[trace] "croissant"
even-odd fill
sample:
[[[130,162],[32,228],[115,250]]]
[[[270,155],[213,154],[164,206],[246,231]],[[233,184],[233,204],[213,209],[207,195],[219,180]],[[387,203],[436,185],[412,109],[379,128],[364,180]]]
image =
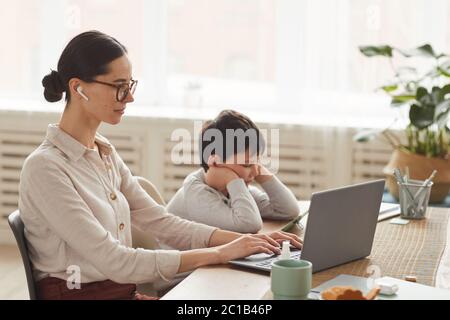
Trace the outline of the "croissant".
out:
[[[336,286],[325,290],[320,294],[324,300],[374,300],[380,291],[380,287],[374,287],[365,297],[362,292],[350,286]]]

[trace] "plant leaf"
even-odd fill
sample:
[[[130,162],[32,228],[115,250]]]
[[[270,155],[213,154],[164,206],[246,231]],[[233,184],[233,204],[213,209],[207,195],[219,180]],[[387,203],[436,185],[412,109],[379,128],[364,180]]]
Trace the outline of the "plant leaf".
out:
[[[433,124],[434,120],[434,108],[422,107],[416,104],[413,104],[410,109],[409,116],[412,125],[413,125],[420,130],[428,127]]]
[[[381,89],[387,93],[389,93],[393,92],[397,90],[399,86],[397,84],[394,84],[390,85],[386,85],[379,88]]]
[[[450,73],[445,70],[440,66],[438,66],[437,69],[438,73],[443,76],[448,77],[450,78]]]
[[[440,129],[445,127],[446,126],[448,122],[448,118],[450,110],[450,100],[444,100],[436,106],[435,115],[435,121]]]
[[[419,82],[417,81],[410,81],[406,83],[405,88],[408,92],[416,92],[417,88],[419,84]]]
[[[391,107],[399,107],[410,102],[411,100],[415,100],[416,96],[415,95],[407,94],[404,94],[400,95],[396,95],[392,97],[391,103]]]
[[[445,100],[445,96],[448,94],[450,94],[450,84],[449,84],[445,85],[445,86],[441,88],[440,93],[439,101],[443,101]]]
[[[434,68],[436,73],[440,76],[449,77],[450,77],[450,60],[447,60],[438,66]],[[432,72],[431,70],[430,73]]]
[[[416,92],[416,96],[415,97],[417,101],[421,101],[422,99],[428,95],[428,93],[427,89],[423,87],[419,87]]]
[[[426,79],[427,78],[437,78],[441,76],[441,71],[440,73],[439,67],[434,67],[424,75],[421,79],[421,81]]]
[[[392,57],[392,53],[393,49],[391,46],[385,45],[381,45],[383,46],[359,46],[359,49],[362,54],[368,57],[380,56],[391,57]]]
[[[401,75],[404,74],[417,74],[417,69],[413,67],[405,66],[403,66],[396,69],[397,73]]]
[[[432,104],[435,106],[439,104],[444,99],[441,99],[441,88],[436,86],[435,85],[432,89],[431,94]]]
[[[427,57],[438,58],[431,45],[427,44],[415,48],[406,50],[396,49],[399,52],[404,56],[407,57],[413,57],[418,56]]]
[[[353,136],[353,141],[358,142],[367,142],[374,139],[376,136],[382,132],[382,130],[376,129],[378,130],[371,129],[369,130],[363,130],[359,132]]]

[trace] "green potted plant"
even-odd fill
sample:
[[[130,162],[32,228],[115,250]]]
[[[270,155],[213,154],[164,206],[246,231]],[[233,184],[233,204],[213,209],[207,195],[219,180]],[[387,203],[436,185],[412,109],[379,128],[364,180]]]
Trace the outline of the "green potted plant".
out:
[[[378,135],[382,135],[394,149],[390,161],[383,171],[387,177],[387,185],[391,194],[398,199],[398,189],[396,180],[391,176],[395,167],[404,170],[408,167],[411,179],[424,180],[429,176],[434,169],[438,170],[432,192],[430,202],[443,202],[450,189],[450,167],[449,152],[450,130],[447,124],[450,111],[450,60],[447,54],[437,54],[431,45],[427,44],[410,50],[404,50],[387,45],[379,46],[359,46],[360,52],[367,57],[382,57],[388,60],[394,74],[394,80],[378,88],[391,97],[391,107],[396,108],[406,108],[405,112],[407,123],[404,133],[403,142],[390,127],[383,130],[364,130],[355,135],[354,140],[360,142],[368,141]],[[402,57],[407,61],[416,60],[420,57],[426,58],[431,65],[425,72],[414,66],[395,67],[394,62],[394,55]]]

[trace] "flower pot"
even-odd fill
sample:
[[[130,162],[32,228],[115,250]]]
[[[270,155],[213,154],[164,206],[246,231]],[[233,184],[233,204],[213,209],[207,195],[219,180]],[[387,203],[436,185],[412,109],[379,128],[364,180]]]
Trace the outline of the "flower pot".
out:
[[[430,203],[439,203],[444,201],[450,189],[450,161],[448,156],[447,159],[439,158],[430,158],[403,150],[397,149],[392,153],[389,163],[384,167],[383,172],[387,177],[386,182],[389,191],[397,200],[399,199],[397,182],[393,174],[395,168],[399,168],[404,175],[407,166],[409,169],[410,175],[410,179],[420,180],[424,180],[429,177],[433,170],[437,170],[437,174],[433,180],[434,184],[431,191],[430,199]]]

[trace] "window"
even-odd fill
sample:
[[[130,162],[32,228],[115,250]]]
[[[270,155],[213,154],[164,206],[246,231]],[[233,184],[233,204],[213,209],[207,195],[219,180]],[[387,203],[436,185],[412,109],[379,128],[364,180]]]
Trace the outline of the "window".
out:
[[[42,92],[41,81],[44,75],[50,72],[50,69],[56,69],[59,56],[68,41],[77,34],[87,30],[96,29],[112,35],[125,43],[129,50],[137,73],[142,70],[144,65],[143,56],[144,51],[143,40],[144,28],[142,10],[144,0],[133,0],[131,5],[127,5],[125,10],[121,1],[113,0],[18,0],[8,2],[0,12],[0,24],[2,43],[2,49],[0,53],[1,68],[3,75],[0,79],[0,96],[5,97],[37,98],[41,99]]]
[[[256,106],[265,100],[273,100],[275,87],[276,21],[276,0],[250,0],[240,1],[218,0],[191,0],[187,1],[169,0],[167,19],[168,76],[168,96],[172,103],[184,104],[188,107],[197,107],[218,104]]]
[[[134,76],[141,81],[136,94],[136,104],[160,106],[165,105],[189,108],[218,108],[229,107],[269,111],[274,109],[299,114],[317,113],[322,110],[344,116],[350,114],[380,114],[389,112],[388,99],[382,95],[374,94],[374,89],[393,77],[388,63],[380,59],[367,59],[360,54],[357,47],[364,44],[389,44],[404,48],[430,43],[440,52],[450,52],[450,3],[446,0],[222,0],[131,0],[126,2],[114,0],[19,0],[7,2],[0,13],[0,35],[2,39],[0,54],[0,65],[3,75],[0,79],[0,98],[30,98],[42,101],[41,79],[52,68],[56,68],[57,60],[65,44],[75,35],[86,30],[95,29],[111,34],[127,46],[133,63]]]

